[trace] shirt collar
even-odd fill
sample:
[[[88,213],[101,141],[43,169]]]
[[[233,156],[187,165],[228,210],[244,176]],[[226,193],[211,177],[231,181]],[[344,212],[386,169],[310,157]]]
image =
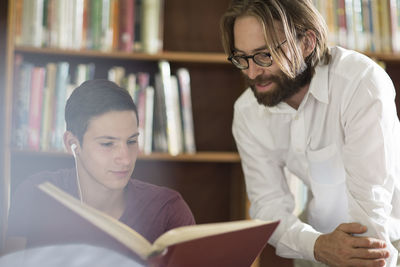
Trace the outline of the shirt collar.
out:
[[[311,81],[308,93],[313,95],[315,99],[326,104],[330,103],[329,102],[328,76],[329,66],[330,65],[324,64],[323,66],[320,62],[315,69],[315,73]]]

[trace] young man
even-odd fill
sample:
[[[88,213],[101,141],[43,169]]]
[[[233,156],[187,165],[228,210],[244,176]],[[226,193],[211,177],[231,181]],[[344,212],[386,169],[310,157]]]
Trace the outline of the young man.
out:
[[[383,69],[365,56],[339,47],[328,48],[325,22],[309,0],[234,0],[221,21],[224,48],[231,62],[242,71],[250,86],[236,102],[234,107],[233,132],[241,158],[251,205],[250,217],[268,220],[281,220],[280,226],[270,240],[279,256],[317,261],[334,266],[396,266],[398,251],[394,246],[400,237],[400,129],[394,101],[395,93],[393,83]],[[310,193],[307,209],[307,223],[300,220],[293,214],[294,200],[289,190],[285,175],[286,171],[297,176],[308,186]],[[313,266],[310,262],[305,266]]]
[[[25,181],[17,190],[12,199],[9,220],[8,237],[12,240],[19,242],[18,247],[34,247],[53,244],[80,243],[103,246],[125,253],[126,249],[81,218],[65,208],[38,189],[37,185],[45,181],[49,181],[78,198],[83,202],[121,221],[138,232],[151,242],[163,233],[175,227],[196,223],[188,206],[177,192],[140,181],[131,177],[138,154],[138,119],[136,107],[126,90],[107,80],[91,80],[84,83],[74,90],[66,104],[65,115],[67,130],[64,135],[64,142],[68,152],[74,154],[77,168],[37,174]]]

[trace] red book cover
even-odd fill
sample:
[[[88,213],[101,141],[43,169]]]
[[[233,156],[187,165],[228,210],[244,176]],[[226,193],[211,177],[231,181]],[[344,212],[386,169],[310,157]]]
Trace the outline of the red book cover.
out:
[[[120,3],[120,40],[119,44],[120,46],[120,50],[128,52],[130,52],[133,50],[134,36],[134,19],[135,9],[134,11],[135,4],[135,0],[121,0]]]

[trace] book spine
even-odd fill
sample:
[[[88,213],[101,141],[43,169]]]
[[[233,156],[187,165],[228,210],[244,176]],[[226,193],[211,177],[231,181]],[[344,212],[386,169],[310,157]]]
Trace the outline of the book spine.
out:
[[[390,53],[392,50],[391,41],[392,35],[391,37],[390,21],[389,0],[383,0],[379,2],[380,6],[380,14],[379,19],[380,17],[381,35],[382,44],[381,48],[381,52]]]
[[[134,15],[134,42],[133,46],[134,51],[140,51],[140,53],[143,49],[142,36],[142,29],[141,31],[142,25],[142,16],[143,18],[142,1],[144,0],[135,0]]]
[[[186,153],[196,153],[196,148],[194,134],[193,116],[192,107],[191,92],[190,79],[190,75],[188,69],[184,68],[177,69],[177,75],[179,83],[180,94],[182,118],[182,125],[184,138],[184,149]]]
[[[54,63],[48,63],[46,66],[46,80],[44,88],[43,97],[43,107],[42,114],[40,150],[45,151],[50,150],[50,145],[51,135],[54,127],[53,124],[54,106],[55,100],[54,96],[55,90],[56,77],[57,65]]]
[[[33,43],[32,38],[33,40],[32,34],[33,30],[32,28],[33,22],[32,24],[33,18],[33,12],[32,12],[34,5],[33,7],[34,2],[30,0],[24,0],[23,3],[22,24],[22,39],[21,41],[22,45],[30,46]]]
[[[56,100],[55,108],[54,127],[54,131],[52,134],[52,147],[56,150],[63,150],[64,145],[63,144],[63,136],[65,129],[65,125],[64,110],[66,101],[67,93],[67,87],[69,79],[69,62],[57,62],[56,86],[55,98]]]
[[[365,36],[365,51],[372,51],[372,16],[371,5],[371,0],[362,0],[362,11],[363,21],[363,25]]]
[[[135,1],[133,0],[121,0],[120,3],[121,10],[120,31],[120,50],[128,52],[130,52],[133,50],[134,36],[134,23],[135,5]]]
[[[113,35],[113,31],[111,19],[111,4],[110,0],[102,0],[101,9],[101,15],[100,19],[101,25],[101,29],[100,46],[101,50],[105,51],[109,51],[112,49]]]
[[[161,38],[162,33],[162,29],[161,24],[162,26],[163,11],[161,10],[162,6],[162,0],[143,0],[142,5],[142,11],[141,30],[143,45],[143,51],[146,53],[153,54],[158,52],[162,50],[162,46],[163,41]]]
[[[165,100],[163,84],[162,78],[160,73],[155,74],[155,107],[153,136],[154,140],[154,151],[161,152],[168,152],[168,144],[167,135],[166,128],[167,130],[166,121],[166,115]]]
[[[118,50],[120,45],[120,29],[121,27],[120,22],[122,14],[121,13],[121,2],[117,0],[113,0],[111,1],[110,12],[110,20],[111,24],[110,26],[112,29],[112,35],[111,40],[112,38],[112,50]]]
[[[73,5],[73,19],[72,24],[73,28],[72,33],[73,31],[73,40],[72,44],[74,49],[82,49],[83,47],[83,38],[84,18],[84,0],[74,0]]]
[[[345,0],[345,14],[346,20],[347,38],[346,47],[353,49],[356,49],[355,38],[355,34],[354,15],[353,4],[353,0]]]
[[[102,0],[91,0],[90,3],[90,35],[91,49],[97,50],[101,48],[101,36],[102,26],[101,22],[102,18]]]
[[[338,41],[340,46],[347,47],[348,42],[347,41],[347,26],[346,19],[345,4],[345,0],[338,0],[337,16],[338,18]]]
[[[22,0],[15,0],[15,44],[17,45],[21,45],[22,43],[22,39],[23,35],[22,30],[22,21],[23,17],[24,5],[23,7],[24,1]]]
[[[145,113],[145,117],[144,136],[145,134],[144,140],[143,154],[148,154],[152,153],[153,135],[153,130],[154,98],[154,87],[150,86],[149,85],[146,89],[146,94]]]
[[[353,16],[355,39],[355,48],[359,51],[365,51],[366,47],[367,47],[366,42],[365,34],[365,30],[363,22],[362,0],[353,0],[353,8],[354,16]]]
[[[26,146],[27,142],[27,138],[25,138],[28,130],[28,111],[30,96],[30,92],[31,76],[33,65],[29,63],[23,62],[23,56],[20,54],[16,54],[15,58],[15,62],[14,83],[15,89],[13,93],[13,146],[20,149]]]
[[[30,97],[29,112],[29,117],[28,146],[29,148],[38,151],[40,148],[40,143],[42,111],[43,91],[45,75],[45,69],[42,67],[34,67],[32,73],[32,80],[30,89],[31,89]]]
[[[167,120],[169,128],[168,129],[171,135],[169,139],[171,143],[170,146],[170,154],[175,155],[182,153],[184,149],[183,135],[182,126],[181,107],[179,97],[178,80],[175,75],[171,75],[170,79],[171,81],[170,92],[166,92],[167,96],[166,95],[167,105]]]
[[[137,102],[136,93],[137,84],[136,83],[136,74],[132,73],[130,73],[127,78],[126,88],[135,103]]]
[[[372,35],[373,45],[373,52],[378,52],[382,51],[381,46],[382,48],[381,37],[381,27],[380,16],[381,16],[379,0],[372,0],[371,5],[373,27],[372,25],[373,31]]]
[[[140,89],[139,91],[137,103],[138,121],[138,126],[139,138],[138,136],[139,150],[141,152],[143,152],[144,148],[144,144],[145,136],[144,132],[146,109],[146,90],[144,89]]]

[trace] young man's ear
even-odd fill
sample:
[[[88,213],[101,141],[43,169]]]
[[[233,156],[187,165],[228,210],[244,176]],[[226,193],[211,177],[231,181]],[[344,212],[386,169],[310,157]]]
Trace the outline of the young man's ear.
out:
[[[68,153],[72,154],[75,156],[76,153],[77,155],[80,145],[79,147],[79,142],[75,135],[68,131],[67,130],[64,134],[63,139],[65,147]]]
[[[315,32],[311,30],[307,30],[303,38],[303,43],[302,41],[303,47],[303,57],[305,58],[309,56],[314,50],[316,45],[316,36]]]

